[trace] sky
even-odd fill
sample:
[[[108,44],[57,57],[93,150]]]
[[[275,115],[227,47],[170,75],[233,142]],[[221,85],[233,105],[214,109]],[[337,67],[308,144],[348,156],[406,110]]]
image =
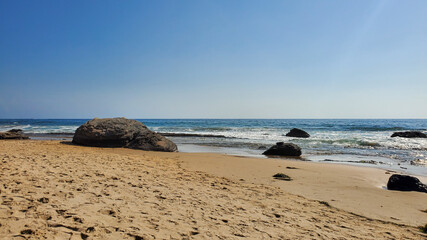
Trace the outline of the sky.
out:
[[[396,1],[360,1],[346,0],[322,1],[250,0],[110,1],[66,1],[56,0],[46,1],[0,0],[0,118],[83,118],[106,117],[151,118],[427,118],[427,0]]]

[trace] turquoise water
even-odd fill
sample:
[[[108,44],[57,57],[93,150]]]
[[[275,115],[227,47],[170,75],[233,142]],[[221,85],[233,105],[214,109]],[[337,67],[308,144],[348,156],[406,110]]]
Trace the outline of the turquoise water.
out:
[[[240,155],[259,156],[264,151],[263,149],[279,141],[291,142],[300,146],[303,150],[303,157],[308,160],[318,161],[351,162],[358,162],[364,165],[372,165],[389,167],[404,171],[414,171],[422,175],[427,175],[425,164],[427,163],[427,139],[390,138],[391,134],[396,131],[415,130],[427,132],[427,119],[421,119],[137,119],[155,131],[165,133],[189,133],[201,136],[183,137],[170,137],[178,146],[181,151],[209,151]],[[0,119],[0,131],[16,128],[20,128],[36,137],[46,133],[64,134],[72,134],[76,128],[89,119]],[[308,132],[312,136],[306,139],[290,138],[284,135],[292,128],[299,128]],[[377,164],[366,164],[365,161],[373,161]],[[202,135],[214,135],[219,137],[206,137]]]

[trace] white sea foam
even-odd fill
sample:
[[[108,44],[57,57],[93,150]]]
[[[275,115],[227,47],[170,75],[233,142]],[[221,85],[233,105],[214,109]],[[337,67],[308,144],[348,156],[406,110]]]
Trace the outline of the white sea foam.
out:
[[[31,133],[74,133],[78,126],[38,126],[27,130],[26,132]]]
[[[17,129],[26,130],[31,128],[31,125],[1,125],[0,128],[0,132],[3,131],[7,131],[13,129]]]

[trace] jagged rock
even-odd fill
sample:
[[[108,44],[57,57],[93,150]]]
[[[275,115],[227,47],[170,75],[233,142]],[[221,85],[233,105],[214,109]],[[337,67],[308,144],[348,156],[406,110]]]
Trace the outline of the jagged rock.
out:
[[[427,185],[421,183],[419,179],[408,175],[393,174],[389,179],[387,185],[388,190],[409,191],[414,191],[423,192],[427,193]]]
[[[177,147],[173,142],[158,134],[148,129],[145,125],[138,121],[124,118],[110,118],[100,119],[96,118],[89,121],[79,127],[76,131],[73,138],[73,143],[86,146],[109,147],[121,147],[145,150],[150,151],[159,151],[172,152],[177,151]]]
[[[20,129],[14,129],[4,132],[0,132],[0,139],[29,139],[29,137],[23,133],[24,132]]]
[[[307,138],[311,136],[306,132],[303,130],[296,128],[294,128],[290,130],[291,131],[287,133],[286,136],[290,137]]]
[[[278,142],[275,145],[271,147],[262,154],[265,155],[271,155],[290,156],[300,156],[302,152],[301,153],[301,148],[295,144],[290,143]]]
[[[408,131],[404,132],[396,132],[391,135],[391,137],[395,137],[412,138],[427,138],[427,135],[421,132],[417,131]]]

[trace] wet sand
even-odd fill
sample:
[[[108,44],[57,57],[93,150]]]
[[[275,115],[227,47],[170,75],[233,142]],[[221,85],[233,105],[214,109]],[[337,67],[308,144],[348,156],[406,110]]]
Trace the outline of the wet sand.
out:
[[[275,159],[256,159],[204,153],[170,153],[148,152],[126,149],[93,148],[62,144],[57,141],[30,141],[0,141],[1,176],[0,181],[0,238],[7,239],[233,239],[422,239],[426,238],[415,226],[427,223],[427,213],[421,212],[423,206],[427,209],[427,194],[394,192],[381,189],[390,175],[381,170],[340,165],[300,162]],[[289,182],[274,180],[271,176],[278,172],[286,173],[294,179]]]

